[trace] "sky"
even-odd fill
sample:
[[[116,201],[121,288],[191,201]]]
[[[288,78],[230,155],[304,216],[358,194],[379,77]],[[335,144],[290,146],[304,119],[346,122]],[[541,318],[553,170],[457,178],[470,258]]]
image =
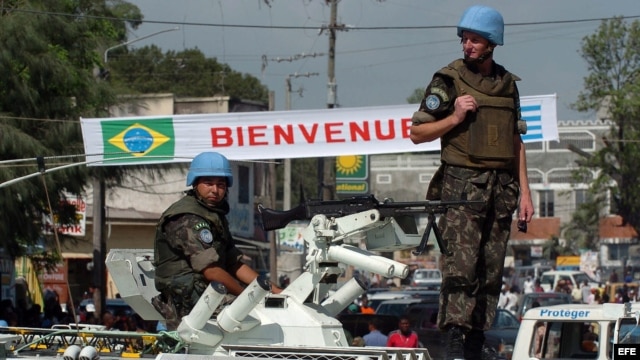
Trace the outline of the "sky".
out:
[[[339,107],[361,107],[407,104],[407,99],[417,88],[425,89],[434,72],[461,56],[461,48],[455,27],[465,9],[476,4],[492,6],[503,14],[505,25],[504,45],[495,49],[494,60],[522,79],[518,84],[521,96],[557,94],[558,120],[594,119],[595,114],[575,112],[570,105],[576,101],[588,73],[587,64],[579,53],[582,39],[595,33],[603,18],[640,16],[640,9],[637,0],[552,0],[520,1],[508,0],[480,2],[461,0],[343,0],[338,3],[338,24],[345,24],[346,31],[338,31],[336,38],[335,75],[337,87],[337,103]],[[291,110],[327,109],[328,95],[329,38],[326,31],[319,31],[330,21],[330,7],[322,0],[127,0],[141,9],[145,23],[129,33],[130,47],[135,48],[154,44],[165,51],[199,48],[206,56],[227,64],[234,70],[254,76],[275,93],[275,110],[286,110],[286,79],[291,81]],[[428,27],[433,28],[393,29],[389,27]],[[177,26],[180,30],[162,32]]]

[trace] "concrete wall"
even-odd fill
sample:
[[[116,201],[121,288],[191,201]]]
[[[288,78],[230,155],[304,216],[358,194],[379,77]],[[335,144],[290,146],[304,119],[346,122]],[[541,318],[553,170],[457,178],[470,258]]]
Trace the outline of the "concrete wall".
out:
[[[144,116],[169,115],[174,114],[174,94],[151,94],[147,95],[124,96],[122,97],[123,103],[117,106],[110,108],[110,112],[113,117]]]

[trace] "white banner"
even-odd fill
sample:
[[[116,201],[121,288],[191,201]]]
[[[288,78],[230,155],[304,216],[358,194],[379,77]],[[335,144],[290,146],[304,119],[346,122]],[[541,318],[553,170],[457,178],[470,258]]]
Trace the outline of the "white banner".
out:
[[[397,153],[439,150],[441,141],[415,145],[409,139],[412,113],[419,108],[416,104],[392,106],[264,112],[250,112],[184,115],[81,119],[86,154],[89,165],[118,165],[169,162],[188,162],[197,154],[206,151],[218,151],[231,160],[252,160]],[[556,105],[556,94],[549,95],[521,97],[522,117],[527,121],[528,133],[522,138],[526,142],[558,140]]]

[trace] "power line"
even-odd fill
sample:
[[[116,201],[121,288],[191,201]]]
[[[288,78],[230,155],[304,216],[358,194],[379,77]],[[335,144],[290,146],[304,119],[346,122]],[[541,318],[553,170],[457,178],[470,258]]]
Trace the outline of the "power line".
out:
[[[140,23],[157,24],[162,24],[188,26],[199,26],[229,28],[277,29],[284,30],[316,30],[323,29],[323,27],[295,26],[271,25],[228,24],[192,22],[167,21],[153,20],[145,20]],[[640,18],[640,15],[581,19],[524,22],[514,23],[505,23],[505,26],[532,26],[558,24],[564,24],[593,22],[609,20],[616,18],[625,19],[635,19]],[[345,25],[342,30],[373,30],[420,30],[449,29],[456,28],[458,25],[432,25],[410,26],[355,26]],[[141,22],[135,19],[88,15],[84,14],[83,15],[67,13],[41,11],[25,9],[13,9],[12,7],[11,12],[33,13],[32,14],[79,18],[83,18],[99,20],[105,20],[129,22]],[[6,8],[0,5],[0,10],[5,10]]]

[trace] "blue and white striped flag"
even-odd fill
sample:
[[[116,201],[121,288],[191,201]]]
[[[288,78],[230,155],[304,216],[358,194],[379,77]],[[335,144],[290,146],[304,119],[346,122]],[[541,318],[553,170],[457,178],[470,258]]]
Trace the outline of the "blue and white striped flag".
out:
[[[522,118],[526,121],[527,129],[527,133],[521,136],[524,143],[554,140],[558,140],[557,121],[555,99],[555,94],[553,95],[525,97],[521,97],[521,112]]]

